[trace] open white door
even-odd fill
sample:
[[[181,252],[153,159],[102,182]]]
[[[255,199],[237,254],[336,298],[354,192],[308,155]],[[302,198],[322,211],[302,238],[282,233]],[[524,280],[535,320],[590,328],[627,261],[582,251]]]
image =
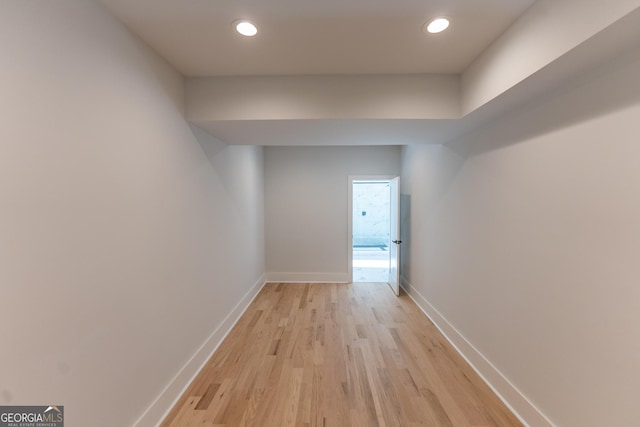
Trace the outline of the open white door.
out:
[[[389,250],[390,259],[389,272],[389,284],[396,295],[399,295],[400,283],[400,247],[401,243],[400,236],[400,177],[395,177],[389,181],[390,185],[390,238],[391,242]]]

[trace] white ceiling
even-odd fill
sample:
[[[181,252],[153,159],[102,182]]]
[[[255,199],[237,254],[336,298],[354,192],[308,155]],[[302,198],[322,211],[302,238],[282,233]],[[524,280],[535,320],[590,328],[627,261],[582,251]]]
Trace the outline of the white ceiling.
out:
[[[285,145],[344,145],[448,143],[531,101],[555,92],[559,87],[608,62],[620,52],[638,46],[640,38],[640,0],[615,0],[602,7],[600,3],[580,0],[100,0],[119,19],[187,78],[187,88],[201,76],[220,82],[230,76],[281,76],[283,83],[271,82],[268,88],[277,89],[277,97],[271,93],[266,104],[262,92],[255,93],[255,87],[224,83],[227,97],[203,95],[214,111],[232,112],[230,117],[211,113],[194,115],[198,97],[186,96],[186,118],[217,138],[229,144]],[[407,99],[407,94],[385,86],[388,100],[353,95],[355,89],[372,79],[411,80],[409,74],[447,74],[461,85],[450,102],[459,103],[470,90],[481,88],[484,92],[480,103],[457,118],[443,120],[449,116],[434,114],[419,121],[411,116],[378,118],[370,112],[371,108]],[[352,88],[333,84],[324,85],[326,93],[299,91],[306,78],[343,80],[356,79],[364,80]],[[301,118],[297,114],[271,119],[274,100],[296,108],[303,106],[322,107],[320,113]],[[428,36],[421,31],[428,18],[447,15],[453,23],[445,33]],[[239,18],[252,20],[260,27],[257,37],[247,39],[235,33],[231,22]],[[248,105],[249,112],[233,110],[235,94],[263,101]],[[427,102],[441,102],[433,90],[415,89]],[[360,115],[337,108],[359,103],[379,103],[364,106]],[[255,82],[267,77],[242,77]]]
[[[350,74],[443,73],[460,73],[522,14],[535,0],[101,0],[113,14],[186,76]],[[428,36],[422,32],[422,25],[431,18],[442,15],[450,17],[452,24],[446,32]],[[240,18],[252,20],[259,26],[259,35],[247,39],[235,33],[231,22]]]

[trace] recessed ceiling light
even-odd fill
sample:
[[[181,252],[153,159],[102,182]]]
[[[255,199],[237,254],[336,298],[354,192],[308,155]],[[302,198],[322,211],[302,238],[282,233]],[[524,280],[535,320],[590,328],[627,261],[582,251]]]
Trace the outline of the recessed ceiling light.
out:
[[[251,22],[247,20],[236,20],[233,24],[237,32],[242,35],[249,37],[257,35],[257,27]]]
[[[439,17],[431,20],[426,24],[425,23],[424,29],[429,33],[438,33],[443,31],[448,28],[450,23],[448,19],[443,17]]]

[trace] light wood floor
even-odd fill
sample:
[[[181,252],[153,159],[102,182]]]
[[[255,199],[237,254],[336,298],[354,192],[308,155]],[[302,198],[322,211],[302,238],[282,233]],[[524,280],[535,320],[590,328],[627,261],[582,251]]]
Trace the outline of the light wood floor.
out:
[[[462,426],[521,426],[517,419],[488,388],[442,336],[428,319],[406,295],[395,297],[386,284],[272,284],[266,285],[163,423],[161,427],[196,426],[251,426],[270,427],[293,426]]]

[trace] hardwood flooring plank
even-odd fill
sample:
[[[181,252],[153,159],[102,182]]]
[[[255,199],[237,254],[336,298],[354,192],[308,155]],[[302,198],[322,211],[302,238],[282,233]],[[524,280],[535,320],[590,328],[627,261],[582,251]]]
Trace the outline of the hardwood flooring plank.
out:
[[[199,401],[197,405],[195,406],[195,410],[206,410],[209,406],[220,386],[220,384],[214,384],[210,384],[205,393]]]
[[[161,427],[217,426],[290,427],[455,426],[521,426],[514,416],[406,295],[395,297],[386,284],[308,284],[268,283],[261,291],[163,422]]]

